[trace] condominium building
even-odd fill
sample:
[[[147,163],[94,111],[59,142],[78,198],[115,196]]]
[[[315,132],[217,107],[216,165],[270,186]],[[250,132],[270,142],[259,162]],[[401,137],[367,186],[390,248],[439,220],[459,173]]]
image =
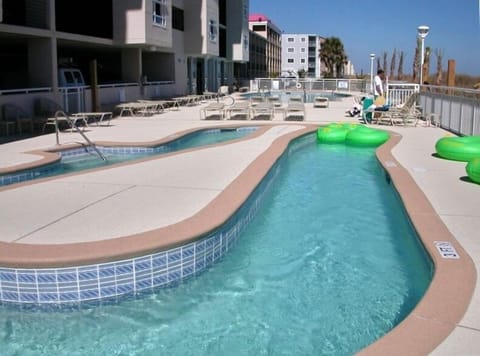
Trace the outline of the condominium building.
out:
[[[285,76],[293,75],[295,76],[302,72],[309,77],[320,78],[323,68],[320,58],[320,54],[321,46],[324,41],[323,37],[317,35],[307,34],[282,34],[281,38],[282,46],[281,61],[282,75]]]
[[[218,90],[220,86],[234,84],[233,67],[235,62],[247,63],[249,56],[248,0],[139,0],[106,1],[84,0],[79,2],[68,0],[0,0],[0,99],[0,103],[17,100],[20,93],[29,105],[37,96],[44,96],[63,104],[68,103],[72,86],[78,90],[75,108],[69,106],[69,112],[78,109],[95,109],[101,106],[141,98],[164,97]],[[83,78],[59,77],[60,68],[77,68],[83,74]],[[89,94],[92,88],[98,89],[97,104]]]
[[[281,31],[269,18],[262,14],[251,14],[249,17],[249,28],[254,34],[249,37],[255,46],[253,51],[256,55],[250,59],[250,67],[255,74],[264,74],[263,77],[270,77],[279,76],[281,69]]]

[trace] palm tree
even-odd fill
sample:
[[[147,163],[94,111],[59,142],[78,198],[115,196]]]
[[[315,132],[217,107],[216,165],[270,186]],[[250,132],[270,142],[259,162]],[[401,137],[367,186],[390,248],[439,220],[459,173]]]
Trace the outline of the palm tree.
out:
[[[441,85],[442,83],[442,64],[443,54],[443,50],[437,49],[435,50],[436,60],[436,77],[435,84],[437,85]]]
[[[322,45],[320,52],[320,59],[325,65],[327,71],[323,74],[327,77],[339,77],[343,75],[343,68],[346,63],[348,58],[345,52],[343,44],[339,38],[335,37],[326,38]]]
[[[404,57],[404,53],[405,52],[401,51],[399,57],[399,61],[397,75],[397,80],[402,80],[403,78],[403,69]]]
[[[424,82],[428,82],[429,78],[430,66],[430,61],[431,49],[430,47],[426,47],[425,49],[424,56],[424,62],[422,66],[422,77],[424,81]]]
[[[390,65],[390,78],[393,79],[395,78],[396,59],[396,55],[397,55],[396,49],[394,49],[392,55]]]

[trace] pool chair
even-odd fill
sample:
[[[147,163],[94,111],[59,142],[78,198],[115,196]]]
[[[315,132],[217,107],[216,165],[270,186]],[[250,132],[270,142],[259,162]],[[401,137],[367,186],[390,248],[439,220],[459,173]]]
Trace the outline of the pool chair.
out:
[[[2,126],[5,126],[6,132],[8,137],[9,131],[9,126],[16,126],[17,133],[22,133],[26,127],[29,132],[33,132],[34,127],[34,123],[32,117],[28,114],[27,114],[23,108],[14,104],[10,103],[6,103],[1,106],[0,110],[0,114],[3,120],[2,122]]]
[[[416,108],[415,104],[418,97],[418,93],[413,93],[406,99],[405,103],[400,106],[396,107],[391,107],[383,109],[378,107],[370,108],[364,111],[372,114],[371,122],[377,124],[402,125],[408,125],[417,126],[418,121],[421,117],[421,112]]]
[[[288,103],[303,103],[304,101],[304,100],[303,96],[299,95],[291,95],[289,98]]]
[[[225,112],[227,119],[250,119],[251,115],[251,108],[249,102],[244,101],[242,102],[237,102],[231,106],[228,107],[225,111]]]
[[[257,104],[262,104],[266,102],[266,100],[264,96],[256,95],[250,97],[250,105],[253,107],[259,105]]]
[[[275,109],[273,104],[271,103],[259,103],[259,104],[252,107],[251,108],[251,118],[255,120],[261,120],[263,119],[268,120],[272,120],[274,115],[274,111]]]
[[[200,119],[205,120],[214,119],[218,119],[223,120],[225,117],[225,104],[223,103],[211,103],[206,106],[200,110]]]
[[[326,97],[317,96],[314,98],[313,107],[316,108],[328,108],[329,106],[329,99]]]
[[[303,102],[289,102],[284,112],[284,120],[301,121],[305,120],[306,116],[305,105]]]

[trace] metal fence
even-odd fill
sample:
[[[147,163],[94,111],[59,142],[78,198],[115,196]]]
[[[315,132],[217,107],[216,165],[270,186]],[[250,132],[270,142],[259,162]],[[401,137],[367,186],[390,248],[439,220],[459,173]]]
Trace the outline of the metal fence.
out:
[[[422,86],[422,90],[420,93],[419,105],[425,115],[429,115],[433,114],[443,128],[460,135],[480,135],[480,90],[462,89],[458,88],[434,86]]]
[[[480,135],[480,90],[451,87],[424,85],[398,82],[389,82],[386,86],[386,100],[389,105],[397,106],[403,104],[412,93],[419,93],[417,107],[421,110],[424,117],[434,117],[441,127],[445,129],[460,135]],[[371,95],[371,85],[369,79],[323,79],[301,78],[258,78],[250,81],[250,91],[254,92],[297,91],[305,91],[312,94],[324,92],[342,92],[354,95]]]

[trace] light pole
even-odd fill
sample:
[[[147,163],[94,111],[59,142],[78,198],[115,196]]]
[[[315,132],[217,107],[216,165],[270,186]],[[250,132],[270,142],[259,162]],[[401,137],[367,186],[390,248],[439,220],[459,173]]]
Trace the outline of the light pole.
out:
[[[421,47],[420,66],[420,77],[419,75],[420,81],[420,85],[424,84],[423,83],[423,74],[424,54],[424,41],[429,32],[429,27],[424,25],[417,27],[417,29],[418,35],[421,41]]]
[[[372,98],[373,97],[375,96],[374,77],[373,70],[373,65],[375,57],[375,54],[371,53],[373,54],[370,54],[371,65],[370,66],[371,85]]]

